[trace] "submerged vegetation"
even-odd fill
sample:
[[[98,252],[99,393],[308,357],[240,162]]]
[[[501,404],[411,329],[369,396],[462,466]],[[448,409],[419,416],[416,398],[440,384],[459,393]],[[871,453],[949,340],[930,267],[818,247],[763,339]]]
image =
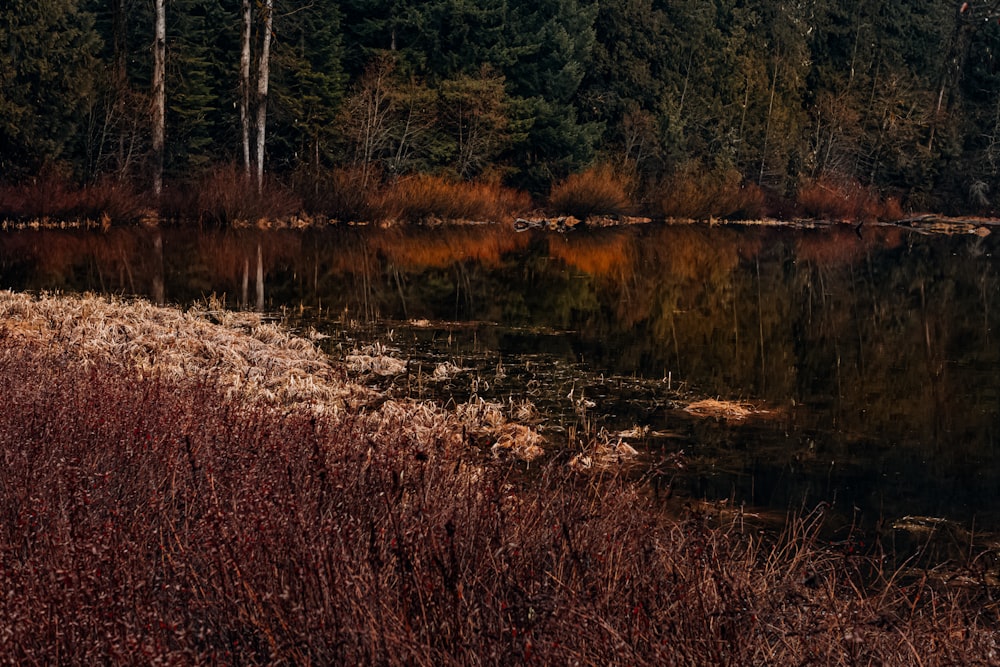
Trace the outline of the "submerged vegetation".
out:
[[[418,403],[384,401],[350,385],[309,343],[244,315],[159,309],[145,303],[0,294],[0,458],[0,590],[0,659],[11,664],[47,663],[226,662],[245,664],[777,664],[997,664],[1000,651],[995,589],[973,569],[959,585],[889,567],[879,547],[850,539],[832,545],[819,539],[823,508],[792,520],[779,536],[758,531],[741,513],[714,519],[692,504],[681,516],[668,516],[645,489],[608,469],[578,473],[556,452],[525,476],[522,463],[491,459],[462,432],[462,422],[487,411],[469,407],[460,418]],[[238,378],[257,372],[256,384]]]

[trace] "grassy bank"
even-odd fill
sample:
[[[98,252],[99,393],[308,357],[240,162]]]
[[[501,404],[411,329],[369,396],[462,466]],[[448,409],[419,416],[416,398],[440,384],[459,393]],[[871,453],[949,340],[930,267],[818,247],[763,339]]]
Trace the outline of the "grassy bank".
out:
[[[186,313],[141,304],[0,294],[0,578],[0,661],[10,664],[515,664],[996,664],[1000,659],[993,592],[986,587],[940,588],[928,578],[893,579],[876,556],[822,545],[815,537],[819,518],[794,521],[784,536],[764,536],[733,523],[719,527],[693,512],[682,518],[665,517],[641,488],[614,475],[578,476],[556,455],[529,479],[516,462],[484,461],[454,417],[419,404],[385,402],[352,385],[307,342],[238,315]]]
[[[425,174],[413,174],[383,181],[349,168],[294,175],[285,182],[271,180],[260,191],[233,165],[219,165],[190,180],[170,183],[159,198],[110,180],[80,186],[52,174],[20,185],[0,185],[0,225],[38,224],[44,226],[66,224],[107,228],[114,225],[170,223],[217,227],[256,225],[265,226],[304,226],[343,223],[414,224],[485,222],[510,223],[521,216],[535,219],[573,217],[603,225],[622,220],[744,220],[805,218],[853,222],[901,219],[905,213],[898,201],[853,181],[807,180],[792,194],[769,193],[732,171],[682,171],[656,182],[640,184],[635,176],[601,164],[554,183],[546,196],[534,197],[501,184],[498,180],[470,181]]]

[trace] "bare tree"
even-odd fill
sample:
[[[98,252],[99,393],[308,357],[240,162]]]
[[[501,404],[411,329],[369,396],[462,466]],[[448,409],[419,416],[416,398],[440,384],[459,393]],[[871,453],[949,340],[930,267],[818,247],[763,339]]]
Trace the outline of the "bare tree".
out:
[[[153,113],[152,146],[154,163],[153,168],[153,188],[154,194],[158,199],[162,191],[164,160],[165,108],[165,59],[166,53],[165,0],[154,0],[155,14],[155,22],[153,52],[154,67],[152,84],[153,92]]]
[[[240,115],[244,170],[245,176],[249,179],[251,172],[250,126],[250,85],[251,63],[251,45],[252,17],[250,0],[242,0],[241,50],[240,71]]]
[[[256,108],[256,184],[258,191],[262,190],[263,180],[266,118],[269,75],[269,68],[270,46],[273,21],[273,0],[265,0],[263,7],[263,43],[258,66],[258,80]]]

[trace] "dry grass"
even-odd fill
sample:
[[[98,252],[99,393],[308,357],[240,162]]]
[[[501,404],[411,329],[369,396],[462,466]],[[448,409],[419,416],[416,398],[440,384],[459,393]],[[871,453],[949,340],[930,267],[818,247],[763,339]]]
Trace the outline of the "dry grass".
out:
[[[149,335],[135,323],[103,334],[91,328],[102,314],[89,299],[63,305],[4,294],[0,332],[0,574],[0,662],[7,664],[467,664],[734,665],[797,664],[985,665],[1000,662],[995,592],[982,582],[965,588],[940,587],[924,577],[895,578],[877,550],[865,551],[856,540],[829,546],[820,539],[821,513],[790,522],[787,532],[774,538],[744,528],[741,516],[715,526],[697,509],[676,520],[665,515],[642,488],[614,474],[577,475],[554,459],[528,481],[501,463],[475,464],[455,420],[430,406],[386,401],[377,411],[315,411],[249,394],[227,396],[212,375],[233,365],[221,350],[188,349],[209,368],[172,373],[173,364],[152,359],[154,373],[138,373],[128,359],[149,360],[131,341]],[[190,328],[199,337],[222,336],[196,315],[170,316],[137,304],[138,313],[161,324],[161,335]],[[109,340],[89,347],[84,332]],[[255,342],[232,340],[225,345],[254,348]]]
[[[76,358],[84,368],[100,363],[134,372],[140,377],[154,377],[175,381],[194,379],[219,385],[228,397],[240,400],[262,400],[288,406],[307,405],[319,410],[354,407],[370,399],[369,391],[346,382],[342,373],[332,367],[323,352],[305,339],[293,336],[276,325],[262,322],[258,314],[233,312],[220,309],[183,311],[154,306],[144,301],[126,302],[94,296],[66,297],[0,292],[0,335],[21,345],[35,349],[57,348]]]
[[[722,419],[733,422],[741,422],[753,415],[767,413],[757,408],[751,404],[737,401],[712,399],[704,399],[692,403],[685,407],[685,411],[697,417]]]

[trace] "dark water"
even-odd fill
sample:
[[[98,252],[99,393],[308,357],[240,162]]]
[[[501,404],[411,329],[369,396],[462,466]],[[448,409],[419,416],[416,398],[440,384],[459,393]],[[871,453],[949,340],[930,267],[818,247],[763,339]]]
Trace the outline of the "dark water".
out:
[[[0,287],[21,290],[84,290],[143,295],[179,305],[221,297],[229,307],[260,307],[296,327],[316,329],[330,336],[324,343],[335,357],[376,342],[410,364],[408,374],[370,379],[394,394],[462,401],[473,395],[518,406],[528,401],[538,409],[538,426],[556,447],[574,447],[580,439],[641,427],[649,431],[628,440],[644,454],[644,471],[659,470],[681,496],[734,501],[781,511],[830,501],[841,515],[872,523],[911,514],[944,517],[977,527],[1000,528],[1000,328],[1000,286],[996,237],[926,235],[898,227],[866,227],[861,238],[851,228],[681,227],[648,226],[556,234],[481,227],[404,230],[363,228],[293,231],[198,232],[189,230],[22,231],[0,234]],[[695,418],[680,409],[690,401],[705,397],[746,400],[767,411],[742,423]],[[433,379],[434,367],[446,361],[466,370],[446,379]],[[685,469],[673,464],[682,451]]]

